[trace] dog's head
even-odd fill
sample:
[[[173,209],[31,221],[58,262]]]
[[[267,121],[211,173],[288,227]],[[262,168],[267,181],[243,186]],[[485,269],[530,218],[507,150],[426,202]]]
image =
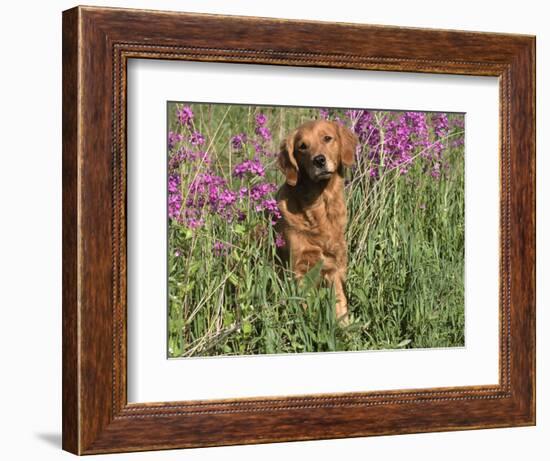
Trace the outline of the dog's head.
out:
[[[301,176],[314,182],[319,182],[327,180],[341,171],[342,166],[351,166],[354,162],[355,153],[358,140],[355,134],[345,127],[335,122],[322,120],[306,122],[299,127],[282,142],[279,158],[279,164],[286,177],[287,184],[294,187]]]

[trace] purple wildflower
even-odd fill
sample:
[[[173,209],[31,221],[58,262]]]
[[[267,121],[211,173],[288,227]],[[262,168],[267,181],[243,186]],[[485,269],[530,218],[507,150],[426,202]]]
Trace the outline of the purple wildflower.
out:
[[[209,172],[205,173],[198,174],[196,178],[191,183],[188,190],[192,193],[203,193],[210,189],[226,185],[226,181],[222,178],[214,174]]]
[[[253,186],[250,190],[250,197],[256,201],[260,200],[269,194],[277,189],[277,185],[270,183],[262,183]]]
[[[345,115],[354,123],[356,123],[362,116],[365,111],[361,110],[350,109],[350,110],[345,111]]]
[[[210,155],[206,152],[188,150],[184,148],[180,148],[169,160],[169,166],[168,164],[170,170],[177,170],[183,162],[191,163],[196,162],[203,163],[210,166],[211,160]]]
[[[432,116],[432,121],[435,133],[438,138],[443,138],[448,135],[449,126],[449,122],[446,113],[437,113]]]
[[[258,126],[255,131],[256,133],[262,140],[264,142],[270,141],[272,138],[271,131],[265,126]]]
[[[266,115],[262,113],[258,113],[255,117],[255,120],[257,127],[261,127],[265,125],[267,121]]]
[[[239,134],[235,135],[231,138],[231,144],[234,150],[241,150],[246,143],[247,141],[247,136],[244,132]]]
[[[205,140],[204,136],[198,131],[194,131],[191,135],[189,141],[193,146],[199,146],[204,144]]]
[[[168,166],[170,170],[175,170],[179,168],[180,164],[184,159],[185,153],[184,149],[179,149],[174,155],[170,157],[168,162]]]
[[[403,122],[409,127],[410,131],[409,133],[413,143],[413,147],[426,147],[428,144],[428,127],[426,117],[424,113],[420,112],[406,112],[403,116]]]
[[[168,198],[168,214],[170,219],[175,219],[179,218],[181,210],[181,196],[178,194],[170,194]]]
[[[178,219],[180,215],[181,211],[182,198],[180,188],[181,179],[179,174],[173,174],[169,176],[168,183],[168,215],[170,219]]]
[[[438,179],[440,178],[441,173],[440,169],[440,165],[439,163],[435,163],[430,173],[433,178]]]
[[[402,116],[397,119],[391,119],[387,120],[384,127],[385,131],[384,136],[384,147],[383,145],[384,158],[380,160],[388,170],[399,168],[402,174],[406,173],[409,165],[412,160],[412,151],[415,146],[411,137],[412,128],[408,125],[406,116]]]
[[[369,175],[371,178],[378,179],[379,177],[379,172],[377,168],[370,168],[369,171]]]
[[[182,108],[177,110],[176,113],[177,118],[180,124],[184,126],[191,126],[194,115],[191,108],[188,106],[183,106]]]
[[[225,208],[229,207],[234,204],[237,199],[237,193],[228,189],[225,189],[219,194],[218,199],[218,208]]]
[[[430,119],[435,140],[430,141],[430,131],[426,114],[421,112],[406,112],[388,115],[381,119],[375,120],[375,115],[369,111],[353,110],[348,110],[345,114],[352,129],[358,137],[360,142],[356,155],[357,164],[368,161],[367,167],[371,178],[378,179],[382,171],[393,170],[397,169],[400,174],[406,175],[411,167],[417,153],[430,162],[430,170],[433,166],[434,162],[439,163],[444,146],[442,138],[448,136],[449,124],[446,114],[433,114]],[[431,176],[438,177],[439,171],[435,170]]]
[[[241,178],[247,173],[249,173],[253,176],[258,176],[263,177],[265,174],[265,170],[263,166],[259,160],[247,160],[235,166],[233,173],[233,176]]]
[[[453,138],[450,143],[451,148],[459,148],[463,146],[465,142],[464,135],[463,131],[465,127],[465,120],[463,116],[454,116],[449,122],[449,128],[452,130],[457,130],[452,134],[454,134]]]
[[[465,125],[465,118],[462,116],[456,116],[449,122],[450,128],[453,128],[464,129]]]
[[[256,206],[256,211],[260,211],[264,210],[268,212],[271,216],[271,221],[274,225],[280,218],[281,220],[282,215],[277,205],[276,200],[272,199],[265,199],[260,204]]]
[[[380,148],[380,131],[375,122],[373,114],[369,111],[364,110],[362,111],[348,111],[348,116],[354,117],[350,119],[352,129],[358,137],[359,141],[357,156],[358,163],[362,156],[362,151],[365,150],[368,152],[368,157],[378,159]]]
[[[168,149],[171,150],[175,145],[177,143],[183,140],[183,135],[170,131],[168,134]]]
[[[276,233],[275,242],[276,247],[279,248],[286,246],[286,242],[283,235],[280,233]]]
[[[213,244],[212,249],[214,256],[219,257],[226,255],[228,251],[228,246],[224,243],[220,241],[217,241]]]
[[[190,209],[201,210],[207,203],[213,211],[217,211],[219,197],[221,193],[220,189],[225,185],[225,180],[222,178],[208,172],[199,174],[197,176],[191,183],[189,186],[189,195],[186,202],[186,206]]]
[[[203,226],[204,225],[204,221],[201,217],[200,219],[194,218],[187,218],[186,221],[187,226],[191,229],[196,229]]]
[[[464,138],[465,137],[461,136],[454,139],[452,140],[450,144],[452,148],[458,148],[464,146]]]
[[[179,188],[181,181],[179,174],[173,174],[169,176],[168,183],[168,189],[169,193],[175,193],[179,192]]]
[[[265,151],[263,146],[262,143],[259,142],[255,140],[253,140],[252,143],[254,147],[256,154],[258,155],[260,154],[265,155]]]
[[[327,120],[329,117],[329,110],[324,108],[320,108],[322,109],[319,109],[319,118]]]
[[[441,157],[442,152],[444,149],[444,145],[440,140],[436,140],[430,147],[432,153],[428,153],[428,158],[429,158],[434,161],[439,161]]]

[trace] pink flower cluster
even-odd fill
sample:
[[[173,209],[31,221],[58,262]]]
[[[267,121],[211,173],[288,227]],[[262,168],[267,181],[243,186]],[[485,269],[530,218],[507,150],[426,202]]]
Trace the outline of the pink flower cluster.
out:
[[[247,144],[254,148],[254,158],[246,158],[233,167],[232,174],[240,186],[236,189],[231,187],[229,180],[215,173],[209,152],[198,150],[206,141],[203,135],[193,127],[193,112],[189,106],[184,106],[176,110],[176,120],[181,127],[179,132],[169,132],[168,137],[169,158],[168,197],[168,214],[170,219],[186,225],[189,229],[195,229],[204,225],[207,219],[218,217],[228,223],[245,221],[248,215],[253,214],[273,224],[282,216],[272,195],[278,187],[273,183],[262,181],[266,174],[265,166],[260,159],[260,154],[267,155],[266,149],[271,139],[267,116],[263,113],[256,113],[254,135],[250,138],[247,133],[239,133],[230,138],[231,147],[245,157]],[[221,242],[217,242],[213,249],[215,255],[224,255],[228,248]],[[275,245],[283,245],[282,236],[278,236],[275,241]],[[185,175],[190,175],[193,179],[187,182],[181,181]]]
[[[440,178],[442,167],[446,167],[446,160],[443,155],[451,129],[458,125],[450,126],[446,113],[429,114],[422,112],[385,113],[364,110],[346,110],[344,119],[337,116],[332,117],[329,110],[325,109],[320,111],[320,118],[331,119],[351,127],[358,137],[360,142],[356,155],[357,162],[366,162],[370,177],[377,180],[383,172],[390,170],[397,170],[402,174],[407,174],[413,163],[418,158],[423,158],[425,169],[435,178]]]
[[[240,178],[244,177],[248,173],[253,176],[258,176],[262,177],[265,176],[265,169],[261,162],[257,158],[252,160],[247,160],[235,166],[233,173],[234,176]]]

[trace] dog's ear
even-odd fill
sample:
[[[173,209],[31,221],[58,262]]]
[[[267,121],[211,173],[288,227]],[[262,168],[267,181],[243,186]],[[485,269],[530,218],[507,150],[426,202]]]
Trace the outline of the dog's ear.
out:
[[[341,146],[340,154],[343,165],[348,167],[354,164],[356,149],[358,143],[358,139],[355,133],[354,133],[348,128],[337,123]]]
[[[294,154],[294,141],[296,132],[293,132],[281,143],[278,161],[280,167],[286,178],[287,185],[295,186],[298,180],[298,166]]]

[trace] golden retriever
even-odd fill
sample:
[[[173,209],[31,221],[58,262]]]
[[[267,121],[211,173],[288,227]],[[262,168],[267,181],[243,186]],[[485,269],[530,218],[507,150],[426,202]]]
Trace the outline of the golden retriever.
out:
[[[333,284],[336,297],[336,317],[345,323],[348,319],[347,301],[344,287],[347,267],[347,246],[345,235],[347,216],[344,194],[344,168],[353,165],[358,140],[354,133],[347,128],[331,121],[320,120],[303,123],[282,142],[279,157],[279,165],[286,178],[286,182],[278,191],[276,197],[282,217],[278,224],[286,242],[282,257],[291,262],[291,269],[298,280],[320,261],[322,261],[321,274],[326,281]]]

